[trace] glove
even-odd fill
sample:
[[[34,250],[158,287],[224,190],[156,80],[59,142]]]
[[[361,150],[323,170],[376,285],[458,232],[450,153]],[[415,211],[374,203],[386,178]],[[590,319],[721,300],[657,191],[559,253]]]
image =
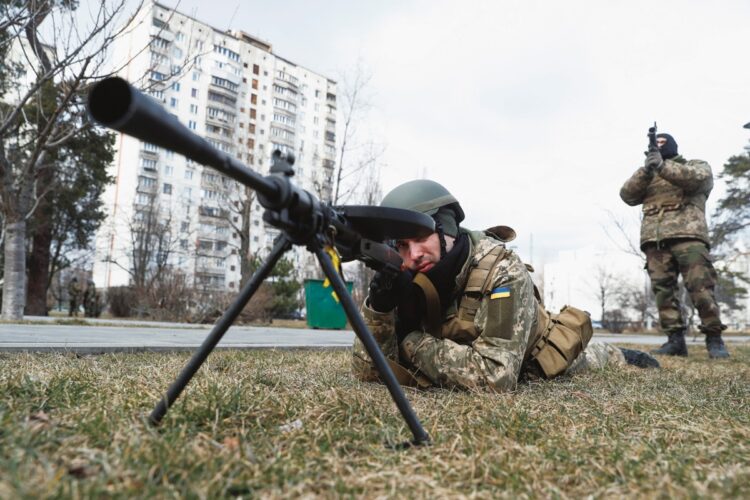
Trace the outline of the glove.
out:
[[[391,275],[380,272],[376,273],[370,283],[369,288],[368,302],[371,308],[378,312],[389,312],[395,308],[398,304],[408,298],[409,295],[414,292],[413,275],[408,271],[403,271],[394,277]]]
[[[663,160],[661,155],[659,151],[648,151],[646,158],[644,166],[648,173],[652,174],[659,171],[663,165]]]

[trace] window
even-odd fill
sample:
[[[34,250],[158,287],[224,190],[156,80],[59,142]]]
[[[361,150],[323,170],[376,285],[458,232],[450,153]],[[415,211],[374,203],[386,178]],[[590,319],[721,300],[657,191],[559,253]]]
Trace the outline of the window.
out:
[[[163,186],[163,194],[171,195],[172,193],[172,185],[168,183],[164,183]]]
[[[184,177],[187,180],[192,180],[193,176],[193,171],[191,170],[185,170]]]
[[[257,104],[257,95],[255,94],[251,94],[251,104]]]
[[[155,145],[150,143],[145,143],[144,141],[143,145],[143,149],[150,152],[154,152],[154,153],[158,152],[159,147]]]
[[[172,97],[171,99],[170,97],[170,106],[174,108],[177,107],[178,100],[176,98]]]
[[[185,37],[185,34],[182,32],[177,32],[175,36],[176,41],[183,41]]]
[[[173,175],[174,167],[169,165],[166,165],[164,168],[164,172],[165,176],[170,177]]]
[[[218,86],[236,93],[239,87],[239,85],[232,82],[226,79],[215,76],[211,76],[211,84]]]
[[[254,73],[252,74],[258,75],[259,73],[259,65],[255,64],[254,63],[252,71]]]
[[[258,81],[257,79],[253,79],[252,82],[252,88],[254,89],[258,89]]]
[[[141,158],[140,163],[144,170],[154,171],[156,170],[157,162],[156,160]]]
[[[240,60],[240,55],[237,53],[225,47],[218,45],[214,45],[214,51],[227,57],[232,60],[239,62]]]
[[[191,198],[192,196],[192,188],[188,187],[184,187],[186,188],[183,188],[183,196],[186,198]]]
[[[251,119],[255,119],[256,117],[256,109],[252,108],[251,108],[249,112],[249,115]]]
[[[198,110],[198,106],[194,104],[191,104],[190,107],[190,113],[193,114],[197,114]]]
[[[202,50],[204,46],[204,42],[201,40],[196,40],[195,43],[195,47],[200,50]]]
[[[191,97],[195,98],[198,97],[198,89],[196,88],[192,88],[191,91]]]
[[[151,71],[151,79],[157,81],[161,81],[165,79],[167,77],[164,74],[156,71]]]
[[[181,239],[180,242],[180,248],[183,250],[187,250],[188,248],[188,240],[186,239]]]
[[[192,74],[192,80],[194,81],[198,81],[200,76],[198,72],[194,71]]]
[[[172,85],[172,89],[176,91],[180,91],[181,87],[180,83],[178,82],[174,82]]]
[[[191,120],[189,120],[188,123],[188,128],[192,130],[196,130],[197,124],[195,121]]]
[[[180,228],[181,232],[187,232],[189,229],[189,222],[185,221],[183,221],[182,223],[181,221],[181,226]]]
[[[150,203],[151,199],[152,198],[148,195],[143,193],[138,193],[136,196],[136,202],[137,204],[146,205]]]
[[[156,183],[156,179],[149,177],[143,176],[139,176],[138,179],[138,183],[139,187],[153,187]]]

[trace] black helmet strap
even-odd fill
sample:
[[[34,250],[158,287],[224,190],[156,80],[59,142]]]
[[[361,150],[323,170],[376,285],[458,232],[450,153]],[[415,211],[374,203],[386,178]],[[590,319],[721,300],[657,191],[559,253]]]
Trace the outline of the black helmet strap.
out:
[[[445,238],[445,234],[441,222],[435,219],[435,229],[438,234],[440,243],[441,260],[446,257],[447,251],[447,246]]]

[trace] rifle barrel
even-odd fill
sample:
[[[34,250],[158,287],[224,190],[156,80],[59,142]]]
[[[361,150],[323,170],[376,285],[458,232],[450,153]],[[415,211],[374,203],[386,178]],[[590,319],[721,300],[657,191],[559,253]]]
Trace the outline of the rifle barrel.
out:
[[[175,116],[169,113],[155,100],[139,91],[122,78],[112,77],[103,80],[94,85],[89,94],[88,107],[91,115],[100,124],[139,139],[179,153],[196,162],[212,167],[239,182],[252,188],[270,200],[275,201],[281,196],[280,188],[277,184],[252,170],[226,153],[219,150],[179,122]]]

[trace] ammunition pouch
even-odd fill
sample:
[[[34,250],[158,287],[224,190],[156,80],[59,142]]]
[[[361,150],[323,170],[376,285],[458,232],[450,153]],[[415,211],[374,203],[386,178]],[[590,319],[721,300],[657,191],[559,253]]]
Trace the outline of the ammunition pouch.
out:
[[[547,324],[543,332],[533,345],[530,353],[529,362],[537,365],[540,370],[536,370],[542,378],[551,379],[563,373],[583,351],[593,335],[593,328],[589,314],[576,308],[569,306],[563,307],[559,314],[550,314],[539,305],[538,310],[538,320],[540,325]]]

